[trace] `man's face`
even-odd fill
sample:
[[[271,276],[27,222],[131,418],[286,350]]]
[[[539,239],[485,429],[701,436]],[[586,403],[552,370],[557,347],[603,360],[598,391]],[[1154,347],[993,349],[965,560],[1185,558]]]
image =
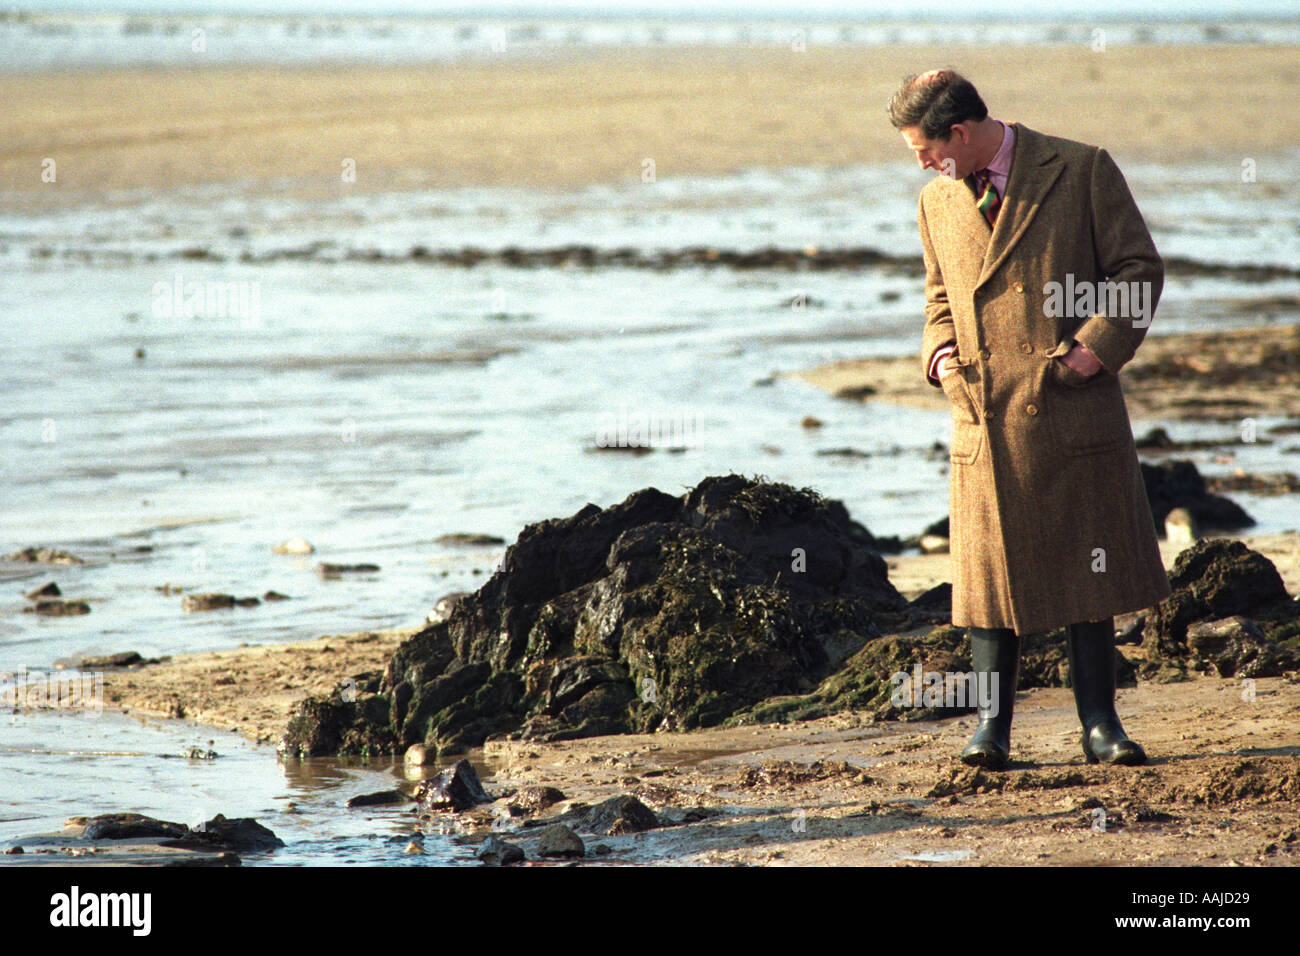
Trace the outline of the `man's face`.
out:
[[[901,130],[904,141],[913,152],[921,169],[933,169],[954,179],[963,179],[973,171],[974,159],[969,128],[963,123],[952,126],[948,139],[930,139],[924,136],[919,126],[910,126]]]

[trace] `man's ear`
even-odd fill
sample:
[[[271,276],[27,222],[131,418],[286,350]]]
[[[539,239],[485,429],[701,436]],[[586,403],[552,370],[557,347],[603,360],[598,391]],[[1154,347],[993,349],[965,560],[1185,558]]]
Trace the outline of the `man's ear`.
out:
[[[953,136],[957,137],[962,145],[969,145],[971,137],[971,131],[969,126],[964,121],[961,123],[953,124],[950,128],[948,137],[944,141],[951,144]]]

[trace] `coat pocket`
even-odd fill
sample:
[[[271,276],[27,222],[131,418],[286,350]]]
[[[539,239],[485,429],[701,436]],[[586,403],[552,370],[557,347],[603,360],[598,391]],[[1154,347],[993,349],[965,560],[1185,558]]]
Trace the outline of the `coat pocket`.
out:
[[[1060,383],[1068,388],[1077,388],[1086,386],[1094,383],[1104,375],[1105,371],[1099,371],[1090,376],[1086,376],[1067,365],[1059,356],[1050,359],[1052,376]]]
[[[954,420],[975,423],[979,421],[967,384],[969,361],[957,360],[960,364],[958,369],[940,377],[939,382],[951,404]]]
[[[1048,411],[1060,450],[1065,455],[1078,456],[1104,452],[1121,448],[1132,441],[1131,426],[1117,377],[1104,369],[1091,376],[1085,376],[1068,367],[1058,359],[1052,359],[1047,376],[1051,391]]]
[[[940,384],[949,399],[952,411],[952,430],[950,446],[950,460],[957,463],[966,464],[973,462],[978,455],[983,436],[978,417],[967,383],[968,368],[972,363],[965,361],[956,371],[940,378]]]

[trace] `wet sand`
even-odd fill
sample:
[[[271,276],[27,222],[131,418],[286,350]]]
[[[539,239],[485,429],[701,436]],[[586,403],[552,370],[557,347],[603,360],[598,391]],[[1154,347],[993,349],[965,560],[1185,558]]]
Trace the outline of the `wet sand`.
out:
[[[973,729],[974,716],[925,723],[879,722],[853,712],[796,724],[701,730],[683,734],[617,735],[562,742],[491,741],[468,757],[489,757],[498,772],[484,781],[490,791],[530,785],[557,786],[569,800],[591,804],[629,792],[676,825],[645,834],[601,838],[615,851],[602,862],[642,863],[815,865],[1046,864],[1101,863],[1288,865],[1300,864],[1300,692],[1285,678],[1259,679],[1253,701],[1243,701],[1240,680],[1201,677],[1183,684],[1148,684],[1119,690],[1117,706],[1126,728],[1151,758],[1143,768],[1085,766],[1071,691],[1058,688],[1028,690],[1018,698],[1013,737],[1013,767],[1004,774],[978,774],[955,759]],[[180,656],[159,664],[105,674],[106,705],[240,731],[254,740],[277,742],[296,699],[327,692],[343,677],[384,667],[392,651],[413,629],[322,637],[309,642]],[[889,558],[891,580],[908,596],[951,576],[947,554]],[[1300,535],[1271,535],[1241,539],[1276,562],[1290,592],[1300,591]],[[463,816],[472,840],[488,834],[500,806],[484,805]],[[1106,830],[1093,831],[1097,806],[1106,814]],[[692,808],[706,812],[701,820],[680,822]],[[1179,550],[1162,541],[1167,566]],[[1140,658],[1140,647],[1123,646],[1121,653]],[[546,813],[554,816],[571,806],[564,802]]]
[[[1186,333],[1169,336],[1149,335],[1120,375],[1126,402],[1132,418],[1186,421],[1233,421],[1256,415],[1300,416],[1300,325],[1273,325],[1220,332]],[[784,373],[780,377],[800,379],[833,394],[844,392],[861,395],[864,388],[876,390],[864,399],[942,410],[950,407],[944,392],[922,378],[918,324],[917,355],[846,360]]]
[[[642,182],[644,160],[654,160],[656,177],[731,173],[752,166],[779,167],[913,162],[883,111],[903,75],[938,65],[954,65],[972,78],[997,117],[1106,147],[1122,161],[1231,160],[1224,175],[1235,175],[1247,154],[1267,179],[1269,157],[1296,146],[1289,125],[1277,122],[1300,97],[1295,47],[1233,46],[1062,48],[1008,52],[998,47],[932,47],[753,49],[732,47],[589,51],[574,55],[420,67],[208,68],[151,71],[130,69],[0,76],[0,191],[12,191],[12,200],[50,205],[120,190],[220,183],[312,195],[460,185],[578,186],[596,182]],[[45,159],[55,160],[58,180],[49,184],[40,177]],[[355,162],[355,182],[343,182],[344,161]]]

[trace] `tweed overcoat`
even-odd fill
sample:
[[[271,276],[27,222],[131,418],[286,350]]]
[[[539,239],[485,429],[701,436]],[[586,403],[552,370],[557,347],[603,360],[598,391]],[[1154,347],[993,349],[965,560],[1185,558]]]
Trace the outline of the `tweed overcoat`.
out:
[[[966,182],[940,174],[921,191],[917,214],[926,270],[922,373],[930,384],[943,389],[951,405],[950,478],[950,545],[954,563],[952,619],[957,626],[1006,627],[1025,635],[1152,606],[1170,594],[1118,375],[1140,345],[1163,287],[1163,264],[1120,170],[1104,149],[1036,132],[1016,122],[1012,163],[1001,209],[991,230]],[[1077,342],[1087,345],[1105,368],[1086,378],[1059,360]],[[959,370],[937,381],[927,374],[934,351],[952,341]],[[1146,314],[1108,288],[1146,293]]]

